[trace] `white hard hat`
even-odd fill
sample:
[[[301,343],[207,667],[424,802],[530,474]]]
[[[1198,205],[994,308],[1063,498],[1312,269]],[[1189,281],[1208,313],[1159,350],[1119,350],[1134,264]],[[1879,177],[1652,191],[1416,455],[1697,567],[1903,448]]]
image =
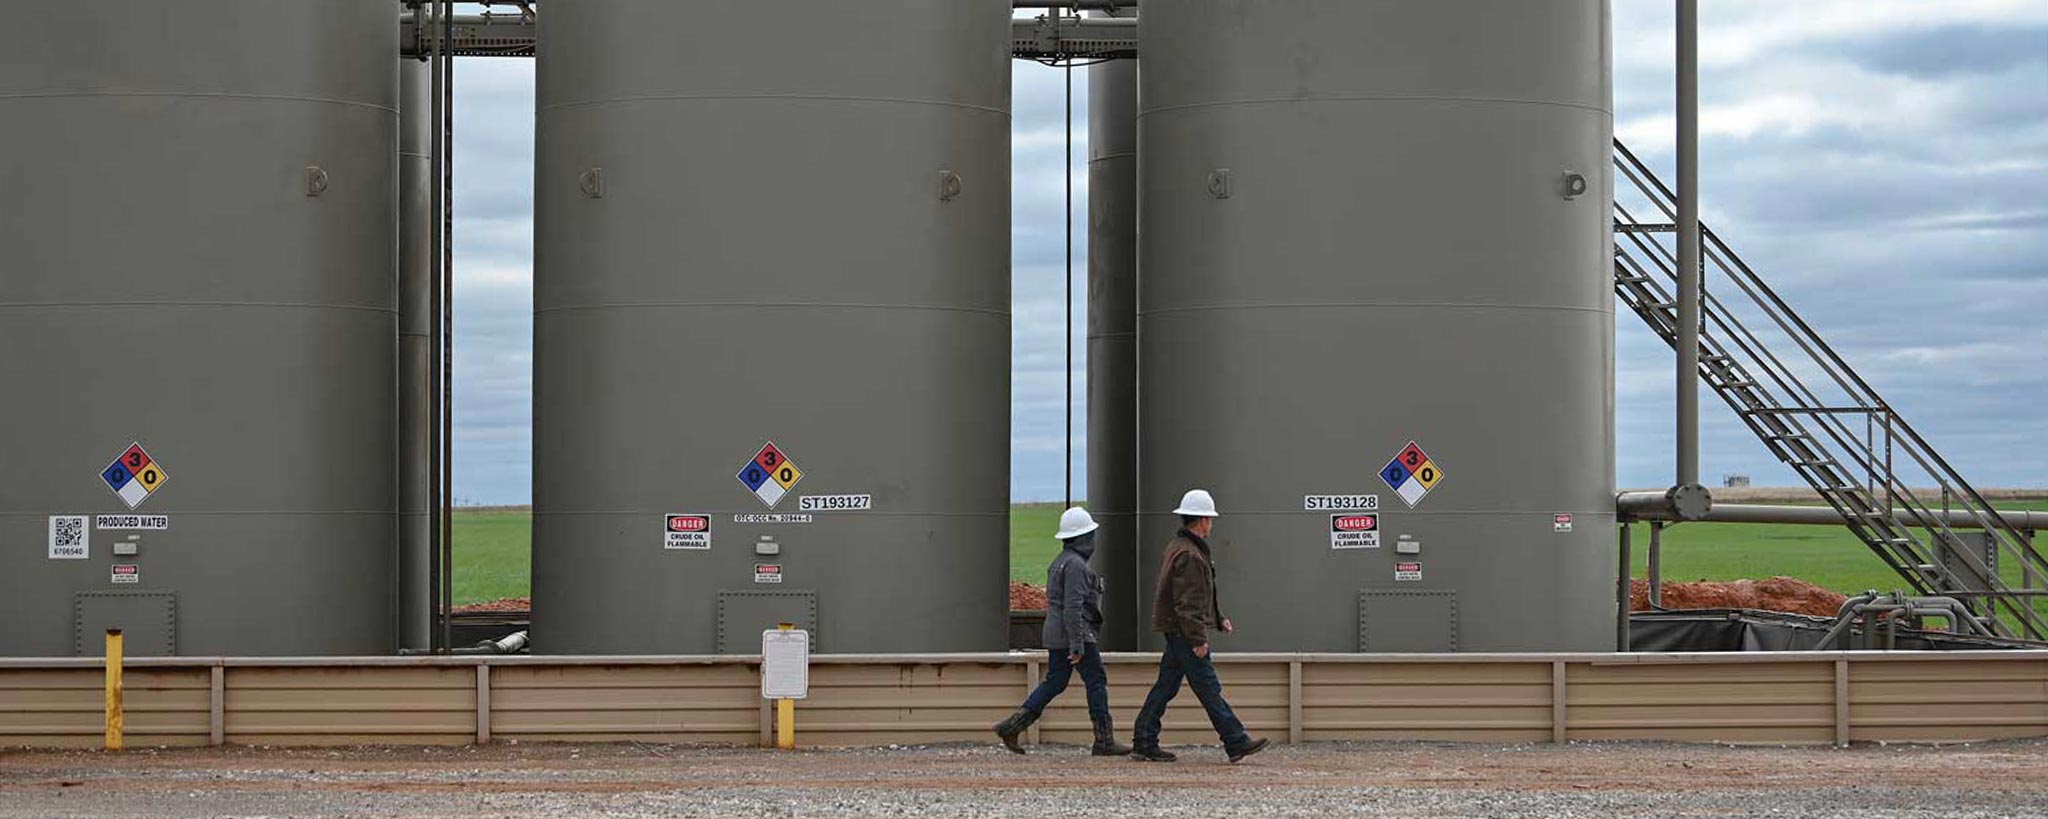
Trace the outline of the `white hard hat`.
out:
[[[1095,531],[1099,527],[1092,517],[1083,507],[1073,507],[1066,510],[1061,516],[1059,528],[1055,538],[1063,541]]]
[[[1174,510],[1174,514],[1185,516],[1202,517],[1219,517],[1215,503],[1210,493],[1202,489],[1194,489],[1185,493],[1178,508]]]

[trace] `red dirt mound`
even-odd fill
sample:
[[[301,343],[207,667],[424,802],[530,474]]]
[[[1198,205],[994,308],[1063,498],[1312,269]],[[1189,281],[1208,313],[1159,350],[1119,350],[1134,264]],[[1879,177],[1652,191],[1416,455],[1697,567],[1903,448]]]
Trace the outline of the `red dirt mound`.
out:
[[[457,606],[452,610],[456,613],[489,612],[523,612],[530,611],[531,605],[530,598],[524,597],[514,597],[461,605]]]
[[[1044,587],[1024,582],[1011,581],[1009,585],[1010,610],[1020,611],[1043,610],[1048,606]]]
[[[1667,582],[1662,585],[1662,605],[1668,609],[1698,609],[1735,608],[1763,610],[1829,617],[1834,617],[1846,599],[1845,595],[1793,578],[1780,576],[1762,580],[1741,580],[1729,582]],[[1647,579],[1632,579],[1629,604],[1633,611],[1649,611]]]

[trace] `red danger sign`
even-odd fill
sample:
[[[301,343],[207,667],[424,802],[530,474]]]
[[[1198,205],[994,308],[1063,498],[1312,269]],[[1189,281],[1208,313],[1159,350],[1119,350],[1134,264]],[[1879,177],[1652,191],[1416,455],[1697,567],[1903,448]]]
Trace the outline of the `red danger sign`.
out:
[[[1330,544],[1332,549],[1379,549],[1379,520],[1376,514],[1345,513],[1330,515]]]
[[[707,515],[685,514],[667,514],[665,518],[663,545],[665,549],[678,550],[707,550],[711,548],[711,518]]]

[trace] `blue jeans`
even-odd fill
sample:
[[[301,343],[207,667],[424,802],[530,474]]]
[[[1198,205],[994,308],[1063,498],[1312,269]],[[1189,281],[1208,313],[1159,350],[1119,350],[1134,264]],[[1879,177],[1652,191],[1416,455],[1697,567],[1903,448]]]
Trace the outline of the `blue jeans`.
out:
[[[1223,697],[1221,684],[1210,658],[1196,656],[1190,643],[1180,635],[1167,634],[1166,646],[1161,658],[1159,675],[1136,719],[1133,745],[1142,748],[1154,748],[1158,746],[1163,714],[1178,692],[1184,677],[1198,698],[1226,749],[1239,749],[1251,741],[1243,726]]]
[[[1044,679],[1028,696],[1023,705],[1023,709],[1039,715],[1069,684],[1074,667],[1069,661],[1067,648],[1047,648],[1048,660],[1047,669]],[[1104,721],[1111,720],[1106,673],[1099,650],[1094,643],[1087,643],[1082,657],[1079,669],[1085,688],[1091,721]]]

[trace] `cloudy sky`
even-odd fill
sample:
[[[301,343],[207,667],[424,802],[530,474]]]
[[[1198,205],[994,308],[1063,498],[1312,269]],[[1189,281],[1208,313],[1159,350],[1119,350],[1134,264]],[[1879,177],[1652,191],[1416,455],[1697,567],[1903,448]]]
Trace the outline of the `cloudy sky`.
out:
[[[1823,334],[1911,422],[1978,486],[2048,486],[2048,165],[2048,3],[2040,0],[1715,0],[1702,4],[1703,218]],[[530,499],[532,62],[469,58],[457,67],[457,496],[469,503],[525,503]],[[1075,71],[1073,162],[1064,161],[1062,70],[1019,61],[1015,66],[1013,497],[1057,501],[1063,493],[1062,277],[1064,165],[1075,175],[1075,213],[1086,214],[1086,77]],[[1667,0],[1615,0],[1616,133],[1667,178],[1672,157],[1672,3]],[[1631,315],[1618,316],[1619,479],[1625,487],[1669,484],[1671,353]],[[1749,474],[1762,486],[1796,483],[1709,393],[1703,422],[1704,475]],[[1076,219],[1074,482],[1085,492],[1085,228]]]

